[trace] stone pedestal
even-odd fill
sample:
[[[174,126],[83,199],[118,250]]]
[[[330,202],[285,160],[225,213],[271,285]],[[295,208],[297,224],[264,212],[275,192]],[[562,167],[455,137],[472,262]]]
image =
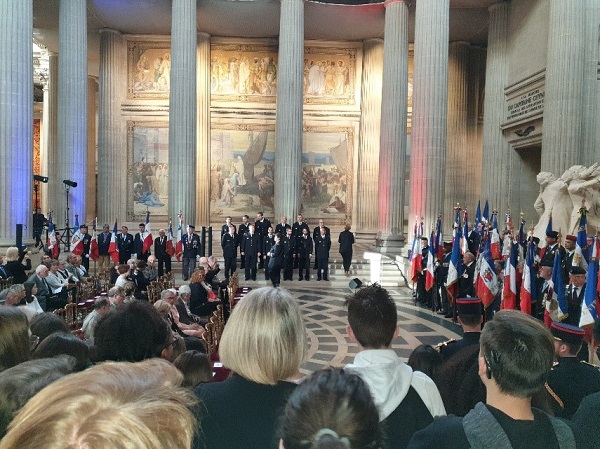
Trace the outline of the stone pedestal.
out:
[[[176,218],[179,211],[183,212],[184,217],[188,217],[192,220],[196,218],[196,178],[197,162],[196,144],[197,109],[196,100],[196,56],[197,48],[196,0],[172,0],[171,58],[169,116],[169,201],[168,205],[169,217]]]
[[[408,77],[408,6],[404,0],[388,0],[385,4],[385,31],[382,91],[381,128],[380,137],[378,199],[379,230],[383,239],[387,241],[388,245],[397,246],[403,239],[405,176],[405,163],[407,139],[406,125],[407,121]]]
[[[448,63],[449,17],[449,0],[419,0],[416,4],[414,53],[414,75],[413,100],[410,199],[410,217],[418,216],[424,218],[425,230],[429,231],[439,215],[443,212],[444,198],[447,129],[448,87],[447,73]],[[444,217],[444,223],[448,223],[451,217]]]
[[[23,238],[30,238],[32,234],[32,195],[33,177],[32,168],[33,146],[33,56],[32,46],[33,14],[32,1],[1,1],[0,7],[0,78],[0,153],[0,247],[15,245],[16,224],[24,224]]]
[[[197,159],[196,186],[197,194],[196,201],[196,215],[198,223],[209,225],[210,219],[210,144],[210,35],[203,33],[199,33],[198,37],[196,57],[197,67]]]
[[[303,68],[304,46],[304,7],[303,0],[281,0],[277,87],[276,134],[276,150],[274,171],[275,183],[275,209],[274,214],[275,218],[285,215],[291,218],[300,212],[302,138],[303,126]]]
[[[77,183],[77,187],[71,187],[68,193],[70,211],[66,216],[66,201],[63,193],[63,201],[58,204],[55,220],[63,226],[67,217],[71,228],[74,222],[74,215],[78,214],[82,224],[86,215],[87,175],[87,86],[87,20],[85,0],[60,0],[59,17],[59,53],[60,61],[58,69],[58,181],[69,180]]]

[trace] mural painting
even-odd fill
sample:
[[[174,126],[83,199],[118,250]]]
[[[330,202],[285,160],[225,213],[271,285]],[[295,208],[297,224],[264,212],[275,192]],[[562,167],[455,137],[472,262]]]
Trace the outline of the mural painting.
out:
[[[130,41],[128,44],[128,98],[144,99],[169,98],[171,63],[170,45],[169,42],[136,42]]]
[[[168,178],[169,174],[168,157],[168,122],[134,122],[128,121],[128,156],[129,160],[127,184],[127,220],[139,220],[144,218],[147,210],[154,216],[168,216]]]
[[[274,193],[276,188],[274,170],[276,153],[274,127],[257,125],[250,127],[238,125],[223,125],[214,127],[211,132],[211,217],[217,222],[229,215],[238,218],[247,213],[251,215],[258,211],[263,211],[267,217],[274,217]],[[352,183],[348,175],[351,171],[353,144],[353,128],[339,127],[305,127],[302,160],[302,209],[307,217],[327,216],[329,222],[344,223],[351,214],[351,202],[349,189]]]
[[[274,103],[277,94],[278,58],[277,45],[213,43],[211,47],[211,101],[228,101]],[[355,98],[356,48],[314,47],[305,47],[304,70],[304,100],[306,104],[354,104]]]

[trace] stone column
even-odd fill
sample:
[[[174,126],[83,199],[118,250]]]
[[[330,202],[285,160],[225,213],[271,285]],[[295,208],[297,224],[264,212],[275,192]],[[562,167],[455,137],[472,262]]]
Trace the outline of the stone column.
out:
[[[357,206],[355,216],[356,232],[372,234],[370,239],[373,243],[373,237],[378,230],[379,221],[377,203],[374,199],[378,197],[379,161],[379,146],[382,105],[382,83],[384,47],[382,39],[371,39],[365,41],[363,45],[363,64],[361,102],[361,114],[358,157],[358,166],[356,171],[357,181]]]
[[[97,159],[96,142],[96,119],[97,101],[98,83],[96,79],[90,76],[88,79],[88,84],[87,95],[88,93],[87,112],[88,129],[87,140],[87,165],[86,169],[87,173],[86,195],[87,201],[86,200],[85,222],[92,223],[97,214],[97,195],[98,197],[96,163]]]
[[[474,219],[477,201],[481,199],[482,167],[482,134],[483,112],[482,102],[483,98],[483,91],[485,84],[485,59],[486,49],[481,47],[469,46],[469,60],[467,88],[467,144],[466,159],[467,163],[465,167],[466,178],[469,186],[466,190],[466,199],[465,203],[472,213],[471,215]]]
[[[44,87],[44,91],[42,129],[42,138],[41,149],[43,156],[41,159],[44,175],[48,176],[49,182],[42,187],[43,199],[43,211],[48,212],[57,211],[57,199],[61,200],[59,189],[63,181],[58,179],[57,166],[57,153],[58,149],[57,140],[57,115],[58,103],[57,98],[58,58],[56,54],[49,52],[48,57],[49,68],[48,73],[48,78]],[[56,223],[54,215],[53,216],[53,221],[55,225],[60,226],[60,222]]]
[[[414,72],[411,161],[411,185],[410,217],[424,217],[424,228],[428,233],[438,216],[443,212],[444,198],[447,127],[447,114],[448,80],[449,0],[418,0],[416,5],[414,55]],[[443,217],[446,227],[453,218]]]
[[[385,30],[382,90],[381,127],[379,162],[379,189],[377,197],[379,201],[379,230],[386,246],[397,246],[397,242],[404,239],[404,218],[405,164],[407,140],[408,68],[408,6],[404,0],[386,0],[385,5]]]
[[[600,3],[596,0],[587,0],[587,6],[585,16],[586,20],[585,43],[584,84],[583,100],[584,104],[583,120],[582,124],[583,144],[582,164],[588,167],[599,160],[598,151],[600,147],[600,126],[598,126],[598,118],[600,114],[600,84],[598,79],[600,75],[600,51],[598,41],[598,25],[600,22]]]
[[[508,79],[509,28],[510,2],[501,2],[489,7],[489,19],[488,42],[486,61],[486,73],[484,103],[483,142],[482,169],[482,190],[481,199],[483,204],[487,199],[492,209],[506,207],[509,201],[508,170],[509,163],[499,163],[499,161],[509,161],[511,151],[499,126],[506,118],[506,102],[504,92]]]
[[[210,170],[211,166],[210,155],[210,97],[211,93],[210,86],[210,35],[206,33],[199,33],[198,37],[196,62],[197,78],[197,155],[196,188],[197,192],[196,203],[196,222],[204,224],[210,224]]]
[[[79,214],[81,224],[86,213],[87,155],[87,21],[86,0],[60,0],[59,15],[59,54],[60,59],[58,71],[58,182],[69,180],[77,182],[78,186],[69,190],[69,213],[67,217],[65,195],[57,210],[55,220],[62,226],[67,218],[72,228],[74,221],[74,215]]]
[[[23,237],[31,239],[33,174],[32,170],[33,144],[33,54],[32,46],[33,18],[32,0],[23,1],[0,1],[0,8],[0,71],[0,227],[0,246],[13,246],[15,242],[16,224],[24,224]]]
[[[568,168],[575,164],[579,164],[581,160],[584,69],[585,49],[585,0],[574,0],[567,2],[559,0],[550,0],[550,10],[547,57],[545,80],[544,115],[542,146],[541,171],[547,171],[559,176]]]
[[[125,136],[125,124],[120,115],[121,104],[126,95],[126,65],[122,63],[126,58],[126,46],[125,41],[121,33],[115,30],[103,29],[100,33],[100,52],[98,110],[98,217],[100,223],[107,223],[112,226],[115,220],[126,221],[126,202],[127,159]]]
[[[454,207],[457,202],[464,208],[468,208],[472,206],[466,203],[467,193],[472,187],[472,181],[466,178],[466,167],[469,162],[467,158],[467,116],[468,62],[469,42],[452,42],[449,46],[448,75],[448,107],[447,130],[447,143],[445,189],[445,196],[448,200],[444,202],[443,218],[452,217],[454,213]]]
[[[171,50],[170,94],[169,109],[169,184],[168,188],[169,196],[168,201],[169,217],[176,217],[180,209],[185,217],[196,218],[196,125],[196,59],[197,25],[196,0],[173,0],[172,7]]]
[[[304,42],[304,7],[303,0],[281,0],[278,66],[276,124],[275,185],[275,221],[281,216],[294,217],[300,210],[302,137],[303,127],[303,64]]]

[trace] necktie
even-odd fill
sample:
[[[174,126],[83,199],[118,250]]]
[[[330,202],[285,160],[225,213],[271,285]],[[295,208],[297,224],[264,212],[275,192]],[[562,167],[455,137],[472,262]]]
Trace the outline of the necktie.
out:
[[[3,276],[1,277],[5,278],[7,277],[6,272],[3,266],[0,265],[0,276]]]

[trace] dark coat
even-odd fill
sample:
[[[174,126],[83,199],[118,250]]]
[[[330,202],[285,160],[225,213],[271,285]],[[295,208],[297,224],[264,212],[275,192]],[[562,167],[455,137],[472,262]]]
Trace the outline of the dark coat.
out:
[[[183,258],[194,258],[201,254],[201,245],[200,238],[197,234],[193,233],[190,237],[187,233],[182,236]]]
[[[228,232],[222,236],[221,241],[221,246],[223,250],[223,255],[225,258],[236,257],[237,255],[237,250],[239,243],[239,239],[237,234],[230,235]]]
[[[340,255],[346,253],[352,254],[353,250],[353,246],[352,246],[355,242],[354,234],[349,231],[345,230],[340,233],[338,239]]]

